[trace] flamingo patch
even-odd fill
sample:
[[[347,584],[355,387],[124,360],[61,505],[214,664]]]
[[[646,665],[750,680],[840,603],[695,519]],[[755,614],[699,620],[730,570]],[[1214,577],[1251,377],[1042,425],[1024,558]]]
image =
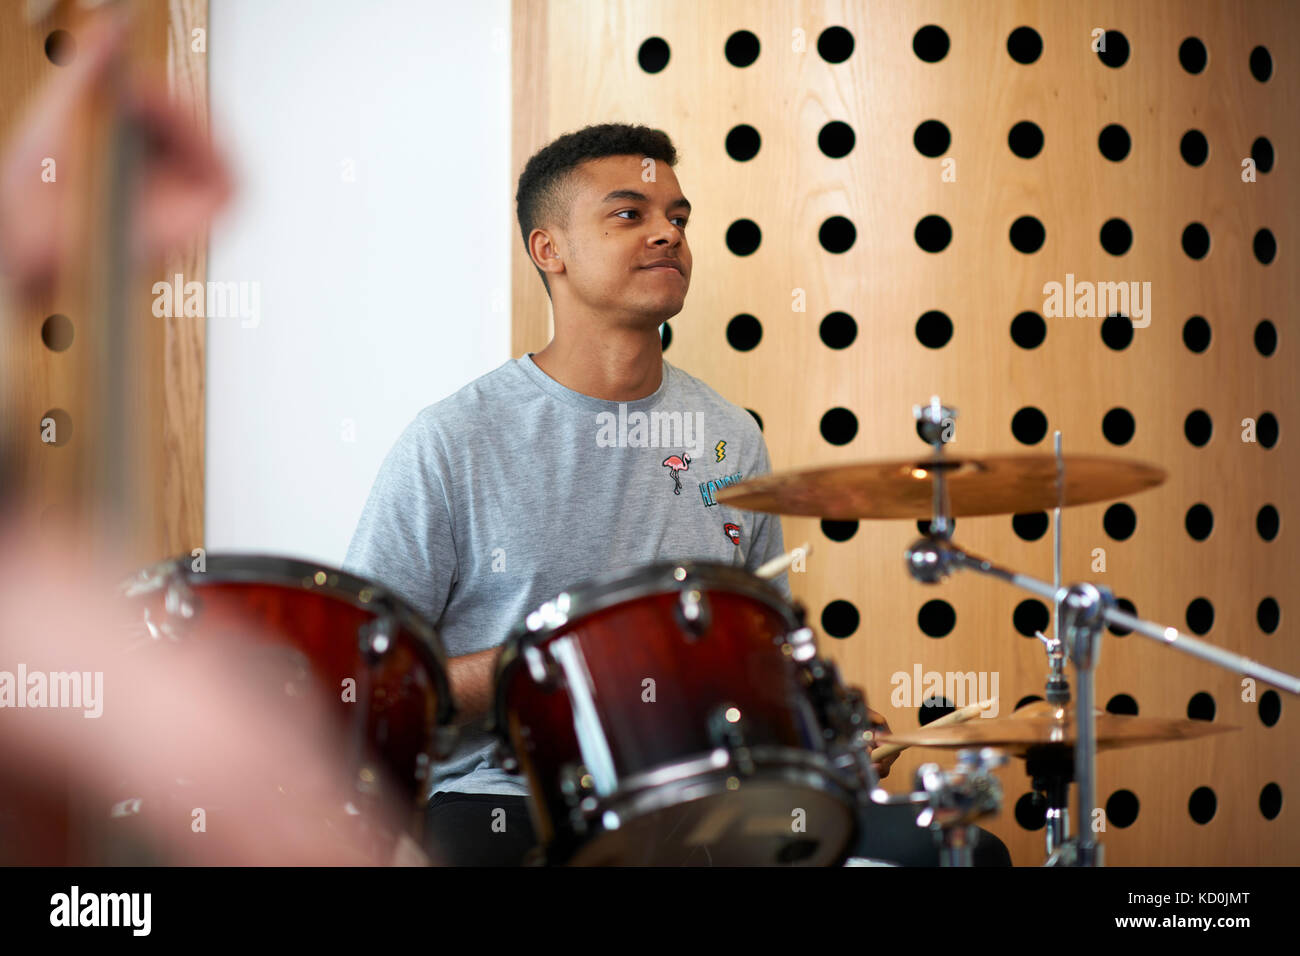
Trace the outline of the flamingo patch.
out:
[[[688,454],[684,453],[680,456],[674,455],[669,457],[663,461],[662,465],[670,470],[670,474],[674,482],[674,495],[680,495],[682,486],[682,482],[678,475],[679,471],[687,471],[691,460]]]

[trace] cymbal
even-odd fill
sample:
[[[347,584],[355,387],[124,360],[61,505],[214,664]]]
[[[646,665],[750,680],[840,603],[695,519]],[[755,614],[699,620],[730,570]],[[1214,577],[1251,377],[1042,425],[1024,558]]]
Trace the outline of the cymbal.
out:
[[[938,468],[945,471],[950,517],[1021,513],[1049,510],[1057,506],[1057,462],[1053,455],[1000,455],[975,458],[955,457],[936,462],[929,458],[857,463],[758,476],[715,492],[716,501],[747,510],[842,520],[856,519],[929,518],[933,515],[933,478]],[[1168,474],[1160,467],[1132,460],[1101,456],[1063,455],[1065,477],[1062,504],[1077,505],[1124,497],[1161,484]]]
[[[923,727],[915,731],[876,735],[881,742],[913,746],[953,749],[986,746],[999,748],[1014,756],[1023,757],[1033,750],[1052,745],[1070,746],[1076,741],[1074,704],[1059,707],[1039,700],[1004,718],[976,719],[965,723],[931,729]],[[1096,721],[1097,750],[1101,751],[1193,739],[1240,729],[1207,721],[1119,715],[1098,711]]]

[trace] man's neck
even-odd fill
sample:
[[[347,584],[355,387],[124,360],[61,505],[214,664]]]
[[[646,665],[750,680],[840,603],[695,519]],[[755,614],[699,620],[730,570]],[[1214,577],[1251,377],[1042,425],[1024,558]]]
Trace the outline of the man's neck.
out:
[[[546,375],[573,391],[606,401],[629,402],[650,396],[661,386],[663,370],[662,343],[656,328],[647,331],[602,329],[598,334],[586,335],[580,330],[570,330],[568,335],[557,333],[547,347],[533,355],[533,361]]]

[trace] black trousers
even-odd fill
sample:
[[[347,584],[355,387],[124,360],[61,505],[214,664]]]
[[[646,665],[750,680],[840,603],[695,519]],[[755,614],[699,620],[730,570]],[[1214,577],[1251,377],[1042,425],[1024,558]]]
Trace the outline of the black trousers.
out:
[[[524,796],[439,792],[434,794],[426,812],[424,846],[434,864],[457,866],[519,866],[537,843]],[[918,809],[907,806],[871,806],[860,811],[862,837],[850,855],[893,862],[906,866],[939,866],[939,849],[933,834],[914,825]],[[999,838],[980,828],[972,852],[974,866],[1012,866],[1008,850]]]

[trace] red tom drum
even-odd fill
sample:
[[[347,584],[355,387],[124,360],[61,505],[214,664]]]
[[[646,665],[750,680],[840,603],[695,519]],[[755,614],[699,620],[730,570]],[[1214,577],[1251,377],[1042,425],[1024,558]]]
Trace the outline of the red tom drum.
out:
[[[802,625],[802,614],[768,583],[735,566],[682,561],[603,576],[559,595],[527,616],[509,635],[498,662],[493,724],[502,765],[527,777],[533,821],[549,862],[583,865],[837,865],[846,858],[858,831],[857,806],[863,792],[859,725],[867,730],[860,695],[841,688],[833,665],[817,659],[813,632]]]

